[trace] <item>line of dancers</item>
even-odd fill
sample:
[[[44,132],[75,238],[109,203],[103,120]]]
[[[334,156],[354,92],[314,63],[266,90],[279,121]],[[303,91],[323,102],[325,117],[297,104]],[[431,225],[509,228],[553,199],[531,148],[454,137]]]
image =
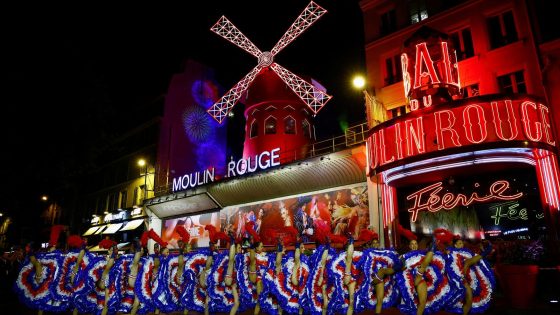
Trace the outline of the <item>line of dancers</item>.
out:
[[[351,237],[318,232],[315,236],[316,244],[302,244],[295,229],[287,229],[273,251],[265,252],[263,244],[250,221],[246,227],[247,239],[236,239],[210,225],[206,226],[210,239],[210,247],[193,250],[190,245],[188,232],[181,225],[175,229],[181,237],[178,252],[170,254],[167,244],[151,229],[133,244],[133,253],[119,255],[116,242],[106,239],[98,245],[107,250],[106,256],[88,252],[81,237],[73,235],[68,238],[68,252],[55,249],[56,240],[51,240],[51,248],[45,252],[28,252],[14,287],[22,302],[41,313],[45,311],[56,312],[72,310],[74,314],[104,314],[126,313],[135,314],[183,312],[226,313],[233,314],[250,309],[256,314],[351,314],[373,309],[377,315],[391,307],[397,307],[405,314],[430,314],[442,310],[460,314],[482,313],[490,306],[495,280],[489,264],[485,259],[492,249],[489,244],[476,254],[464,248],[461,238],[444,229],[436,229],[430,245],[424,250],[419,250],[415,234],[399,226],[398,233],[409,240],[409,251],[400,255],[393,249],[380,249],[377,232],[364,229],[356,240]],[[152,253],[148,253],[147,244],[149,237],[156,242]],[[228,244],[227,249],[219,249],[217,243]],[[242,246],[249,239],[250,246]],[[287,252],[286,247],[295,248]]]

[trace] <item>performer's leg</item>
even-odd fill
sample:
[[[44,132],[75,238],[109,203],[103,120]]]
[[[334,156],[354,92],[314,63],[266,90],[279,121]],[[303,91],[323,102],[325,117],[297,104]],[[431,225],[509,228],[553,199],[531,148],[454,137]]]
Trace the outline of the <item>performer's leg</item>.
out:
[[[239,307],[239,297],[237,289],[237,285],[235,284],[236,283],[232,284],[232,292],[234,299],[234,304],[231,310],[230,311],[230,315],[234,315],[236,314]],[[235,246],[234,247],[235,249]]]
[[[347,312],[346,314],[349,315],[353,314],[354,306],[354,301],[355,291],[356,281],[353,281],[348,284],[349,298],[349,303],[348,307]]]
[[[232,242],[231,246],[230,244],[227,272],[225,277],[225,281],[224,281],[227,286],[231,286],[233,282],[232,276],[233,272],[233,269],[235,261],[236,245]]]
[[[42,269],[42,264],[38,261],[34,255],[32,255],[31,257],[30,255],[30,260],[35,269],[35,275],[34,277],[37,283],[41,278],[42,274],[43,267]]]
[[[135,294],[134,301],[132,306],[131,313],[129,314],[133,315],[137,314],[137,312],[140,302],[137,296]]]
[[[204,306],[204,313],[205,315],[209,315],[209,299],[210,299],[208,295],[206,295]]]
[[[327,314],[328,300],[326,289],[326,284],[324,284],[323,283],[322,288],[323,306],[322,315],[326,315]]]
[[[255,250],[252,248],[250,248],[249,251],[250,260],[249,271],[249,279],[251,282],[256,284],[257,283],[256,270],[256,265]]]
[[[465,299],[463,307],[463,315],[469,314],[470,311],[472,306],[473,300],[473,296],[472,289],[468,283],[463,283],[463,285],[465,289]]]
[[[418,298],[417,315],[422,315],[424,311],[426,305],[427,299],[427,285],[425,281],[423,279],[421,275],[416,275],[415,283],[415,287],[417,292]]]
[[[263,290],[262,280],[256,283],[257,301],[256,306],[255,304],[254,314],[257,315],[260,313],[260,307],[259,300],[258,300]]]

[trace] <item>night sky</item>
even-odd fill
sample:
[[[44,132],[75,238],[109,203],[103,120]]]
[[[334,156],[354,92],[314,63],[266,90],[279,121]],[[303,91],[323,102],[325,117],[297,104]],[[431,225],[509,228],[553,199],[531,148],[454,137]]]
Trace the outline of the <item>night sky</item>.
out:
[[[130,6],[94,3],[89,7],[82,5],[58,6],[51,3],[36,6],[30,4],[2,9],[2,42],[3,122],[2,175],[4,186],[0,193],[6,209],[21,207],[22,200],[34,200],[50,189],[64,184],[64,178],[76,172],[85,164],[91,154],[106,141],[134,123],[130,113],[144,110],[165,94],[172,75],[181,72],[184,59],[193,58],[215,69],[218,80],[226,90],[230,88],[258,63],[254,57],[209,30],[223,14],[263,51],[270,50],[309,2],[280,0],[266,2],[268,8],[262,7],[263,1],[190,1],[181,4],[128,2]],[[365,70],[362,17],[357,0],[317,0],[328,12],[275,57],[275,61],[296,74],[312,76],[322,84],[334,98],[316,116],[317,139],[343,134],[342,128],[363,122],[365,118],[362,94],[351,87],[351,76]]]

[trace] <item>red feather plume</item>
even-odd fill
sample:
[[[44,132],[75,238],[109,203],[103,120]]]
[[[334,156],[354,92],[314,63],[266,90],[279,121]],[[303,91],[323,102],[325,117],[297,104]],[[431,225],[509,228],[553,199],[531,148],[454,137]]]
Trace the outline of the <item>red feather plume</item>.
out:
[[[69,248],[80,248],[83,246],[84,242],[84,240],[78,235],[72,235],[68,237],[67,242]]]
[[[409,240],[409,241],[416,240],[417,240],[417,236],[411,231],[407,229],[404,228],[399,224],[397,228],[399,235],[403,236]]]
[[[455,239],[455,235],[453,235],[453,233],[446,229],[442,228],[438,228],[434,230],[434,235],[437,240],[441,243],[445,245],[451,245],[454,239]]]
[[[141,246],[145,248],[147,247],[149,237],[149,233],[146,231],[144,231],[140,239]]]
[[[210,242],[215,244],[217,241],[222,240],[225,245],[229,240],[229,237],[224,233],[216,230],[216,228],[212,225],[206,225],[205,228],[209,233]]]
[[[190,235],[183,225],[179,225],[177,226],[176,226],[175,230],[180,236],[184,243],[188,243],[190,239]]]
[[[254,243],[260,241],[260,237],[256,231],[255,230],[255,223],[254,221],[250,221],[246,223],[245,226],[246,231],[250,234],[252,238]]]
[[[150,229],[148,233],[148,236],[156,242],[163,248],[167,246],[168,244],[167,242],[163,241],[157,233],[152,229]]]
[[[335,234],[330,234],[329,237],[331,241],[331,243],[338,244],[343,244],[347,242],[348,238],[344,236]]]
[[[105,249],[109,249],[115,245],[117,245],[118,244],[114,241],[109,239],[103,239],[99,244],[98,246],[101,248]]]
[[[370,241],[374,240],[379,239],[379,237],[377,233],[368,229],[364,229],[360,231],[359,236],[357,240],[360,241],[370,242]]]
[[[62,225],[54,225],[53,227],[52,225],[51,231],[49,243],[49,246],[55,246],[57,245],[60,234],[64,228],[64,226]]]

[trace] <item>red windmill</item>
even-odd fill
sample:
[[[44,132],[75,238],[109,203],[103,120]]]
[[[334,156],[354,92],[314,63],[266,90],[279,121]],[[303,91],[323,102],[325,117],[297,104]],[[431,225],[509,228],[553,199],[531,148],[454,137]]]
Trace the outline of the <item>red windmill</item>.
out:
[[[329,101],[331,97],[325,93],[273,61],[273,58],[284,48],[309,27],[327,11],[315,3],[311,1],[292,25],[272,49],[271,51],[262,52],[240,31],[223,15],[211,29],[212,31],[253,55],[258,59],[258,64],[217,102],[213,106],[208,109],[208,113],[220,123],[221,123],[239,99],[263,68],[270,67],[309,107],[315,114]]]
[[[243,154],[245,158],[266,150],[276,147],[281,147],[284,152],[305,146],[313,136],[311,123],[307,120],[307,110],[300,111],[297,103],[302,104],[302,109],[308,107],[314,115],[332,98],[321,88],[311,84],[273,61],[276,55],[328,11],[311,1],[287,31],[271,50],[262,52],[223,15],[211,30],[254,56],[258,59],[258,64],[219,100],[206,111],[220,124],[251,85],[255,90],[245,102],[246,108],[245,115],[247,119],[246,138]],[[285,135],[276,134],[276,121],[283,121],[285,126]],[[290,131],[298,120],[300,124],[301,135],[294,136],[295,132]],[[268,138],[257,138],[259,126],[265,126],[263,132]],[[288,109],[271,116],[271,109],[284,108]],[[293,93],[286,93],[284,86],[288,86]],[[274,133],[269,132],[272,124]],[[260,111],[261,115],[252,115]]]

